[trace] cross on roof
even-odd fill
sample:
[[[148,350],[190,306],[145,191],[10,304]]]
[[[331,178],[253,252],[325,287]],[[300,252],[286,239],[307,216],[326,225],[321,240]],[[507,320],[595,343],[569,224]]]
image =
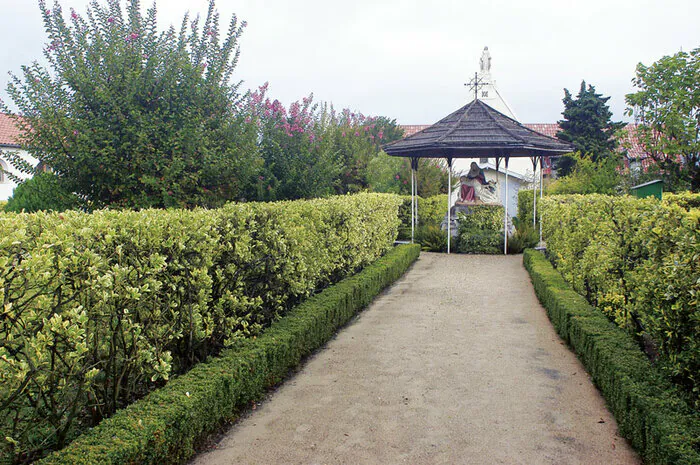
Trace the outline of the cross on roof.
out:
[[[479,77],[477,72],[474,73],[474,78],[469,81],[469,82],[464,84],[464,85],[469,87],[469,89],[474,91],[475,99],[476,100],[478,100],[478,89],[481,87],[487,86],[487,83],[483,81],[483,79]]]

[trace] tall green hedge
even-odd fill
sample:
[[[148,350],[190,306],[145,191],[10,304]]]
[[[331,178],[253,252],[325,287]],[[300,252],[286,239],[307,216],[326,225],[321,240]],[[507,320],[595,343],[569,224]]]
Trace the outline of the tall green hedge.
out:
[[[438,195],[426,198],[416,197],[418,204],[418,226],[439,226],[443,220],[447,212],[447,194],[443,195]],[[405,240],[411,237],[411,196],[402,196],[403,202],[400,208],[399,215],[401,223],[399,229],[399,238]]]
[[[19,214],[6,213],[0,216],[0,325],[0,423],[3,457],[29,458],[52,446],[60,448],[85,429],[167,381],[171,375],[185,372],[196,363],[243,338],[254,336],[303,298],[369,264],[390,249],[397,233],[399,196],[380,194],[362,194],[320,200],[230,205],[217,210],[176,210],[114,211]]]
[[[466,253],[498,254],[503,252],[503,219],[505,211],[503,206],[497,205],[469,205],[469,214],[458,213],[458,236],[457,247],[459,252]]]
[[[700,408],[700,252],[700,210],[691,208],[687,210],[672,202],[660,202],[653,198],[640,200],[630,197],[615,197],[600,195],[545,196],[543,203],[543,234],[549,256],[562,275],[574,288],[619,325],[635,333],[642,333],[652,340],[659,355],[659,364],[672,379],[684,387]]]
[[[398,246],[356,275],[352,276],[308,299],[290,311],[288,315],[277,321],[258,338],[239,341],[236,346],[223,352],[221,356],[196,366],[189,372],[109,418],[62,450],[43,460],[41,464],[85,464],[90,465],[183,463],[192,455],[198,442],[224,421],[232,419],[254,401],[263,397],[267,389],[277,383],[306,356],[323,344],[360,309],[369,304],[380,291],[400,277],[419,255],[419,245]]]
[[[639,451],[647,464],[670,465],[700,465],[700,418],[697,411],[691,408],[677,388],[658,372],[630,334],[615,325],[602,313],[591,307],[583,297],[576,293],[540,252],[529,249],[524,253],[524,263],[529,272],[537,295],[557,331],[579,357],[606,400],[617,421],[621,435],[629,439],[635,449]]]

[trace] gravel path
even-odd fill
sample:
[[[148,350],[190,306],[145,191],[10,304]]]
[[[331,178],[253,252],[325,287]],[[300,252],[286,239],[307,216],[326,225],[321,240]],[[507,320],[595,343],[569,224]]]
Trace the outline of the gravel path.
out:
[[[529,464],[637,464],[642,463],[623,438],[618,437],[616,423],[580,363],[557,336],[535,296],[521,257],[423,254],[409,272],[305,364],[301,371],[275,391],[262,405],[231,428],[213,450],[195,457],[194,464]]]

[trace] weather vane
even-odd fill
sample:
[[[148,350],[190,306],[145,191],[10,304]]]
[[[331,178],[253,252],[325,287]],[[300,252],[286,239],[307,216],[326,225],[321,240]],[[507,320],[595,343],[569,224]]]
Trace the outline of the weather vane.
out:
[[[469,89],[474,91],[475,99],[476,101],[478,98],[478,89],[481,87],[487,86],[487,84],[483,81],[482,77],[481,79],[476,71],[474,74],[474,78],[467,83],[463,84],[469,87]]]

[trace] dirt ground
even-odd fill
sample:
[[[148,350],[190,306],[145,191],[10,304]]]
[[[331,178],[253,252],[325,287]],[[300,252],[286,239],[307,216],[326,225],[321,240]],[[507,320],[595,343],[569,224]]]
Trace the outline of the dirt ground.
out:
[[[535,295],[520,256],[451,255],[424,253],[408,273],[343,330],[252,413],[233,426],[213,449],[193,459],[195,465],[232,464],[579,464],[640,464],[641,460],[617,433],[616,423],[578,360],[557,336]]]

